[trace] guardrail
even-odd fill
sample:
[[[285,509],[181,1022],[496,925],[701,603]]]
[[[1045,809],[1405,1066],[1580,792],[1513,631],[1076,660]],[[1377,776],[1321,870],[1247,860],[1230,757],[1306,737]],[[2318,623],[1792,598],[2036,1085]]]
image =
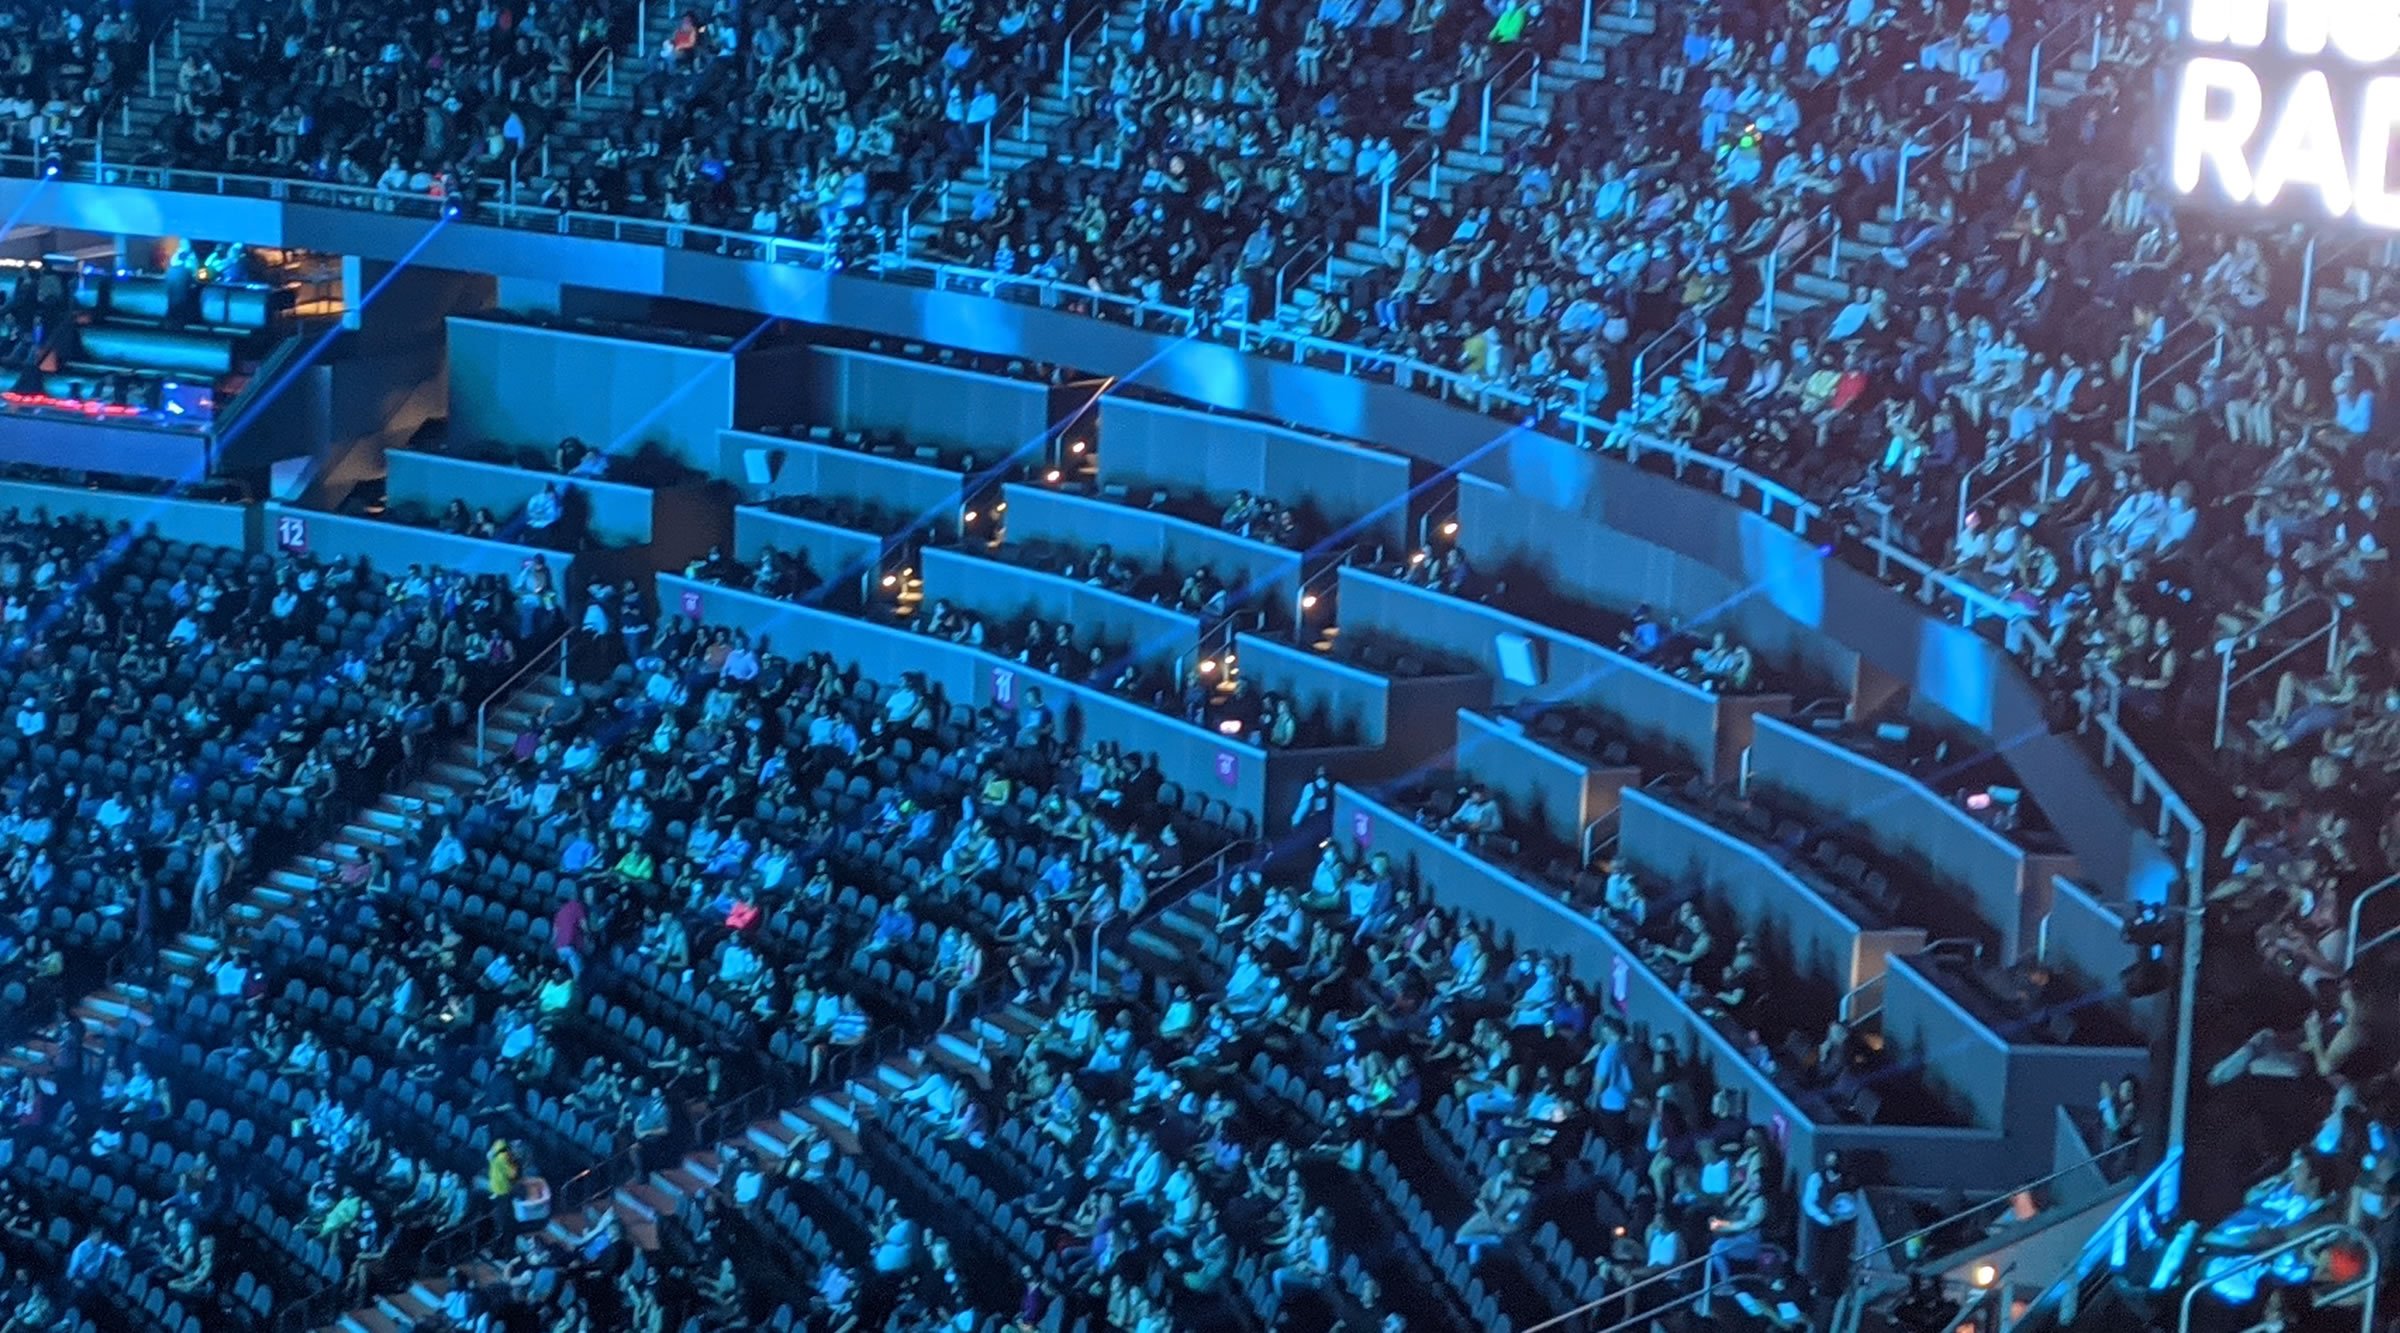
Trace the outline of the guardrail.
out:
[[[1959,1209],[1853,1257],[1849,1263],[1853,1276],[1861,1274],[1875,1261],[1901,1250],[1913,1241],[1929,1237],[1995,1207],[2012,1205],[2017,1198],[2082,1172],[2099,1169],[2102,1163],[2139,1147],[2139,1139],[2128,1139],[2110,1146],[2073,1165],[2046,1173]]]
[[[1265,846],[1257,839],[1237,839],[1191,866],[1148,897],[1137,912],[1093,921],[1091,938],[1090,979],[1094,992],[1101,991],[1102,960],[1109,944],[1122,944],[1133,932],[1202,889],[1219,882],[1240,866],[1255,862]]]
[[[1929,148],[1917,148],[1920,137],[1939,133],[1951,120],[1951,116],[1940,117],[1922,131],[1903,134],[1897,149],[1893,219],[1896,223],[1906,217],[1910,191],[1911,157],[1921,157],[1931,161],[1940,161],[1955,146],[1958,156],[1956,169],[1962,173],[1970,168],[1973,150],[1974,122],[1970,112],[1962,110],[1953,114],[1960,123],[1958,131]]]
[[[612,47],[602,46],[589,58],[575,76],[573,102],[578,111],[583,109],[585,95],[595,84],[605,84],[605,94],[613,96],[615,92],[614,81],[617,55]]]
[[[1480,108],[1477,144],[1477,153],[1489,153],[1496,89],[1503,100],[1514,89],[1510,80],[1518,74],[1520,65],[1526,65],[1533,97],[1538,100],[1543,59],[1539,51],[1521,47],[1500,69],[1484,82],[1480,94]]]
[[[2352,970],[2361,956],[2383,943],[2400,935],[2400,923],[2380,931],[2373,938],[2362,943],[2360,938],[2367,903],[2400,886],[2400,873],[2396,873],[2364,889],[2353,902],[2349,917],[2348,935],[2344,958],[2344,973]]]
[[[1332,246],[1324,239],[1313,239],[1308,241],[1276,268],[1273,281],[1273,304],[1270,311],[1278,318],[1286,307],[1287,297],[1287,275],[1293,267],[1321,252],[1325,255],[1328,275],[1327,290],[1332,288],[1331,269],[1333,254]]]
[[[563,631],[541,650],[521,664],[517,670],[477,704],[475,726],[475,756],[479,768],[488,760],[487,735],[488,717],[492,707],[506,697],[553,653],[558,655],[559,682],[562,693],[569,688],[569,655],[565,650],[573,630]]]
[[[1403,192],[1419,178],[1430,175],[1433,190],[1438,191],[1440,150],[1431,140],[1416,143],[1390,170],[1378,169],[1378,203],[1377,244],[1388,244],[1391,227],[1391,205],[1395,192]]]
[[[1806,261],[1820,249],[1828,249],[1825,277],[1838,280],[1842,262],[1841,245],[1844,222],[1831,207],[1821,210],[1818,220],[1831,222],[1828,233],[1809,242],[1790,261],[1796,271],[1805,271]],[[1778,324],[1778,291],[1783,265],[1780,249],[1770,247],[1762,265],[1763,293],[1763,319],[1767,333],[1775,332]]]
[[[2354,1296],[2360,1300],[2358,1327],[2361,1333],[2376,1331],[2375,1311],[2383,1261],[2379,1247],[2364,1229],[2346,1224],[2328,1224],[2286,1240],[2266,1250],[2247,1256],[2227,1269],[2195,1279],[2187,1286],[2178,1307],[2177,1333],[2190,1333],[2194,1303],[2200,1294],[2218,1283],[2274,1264],[2277,1259],[2337,1240],[2347,1240],[2359,1246],[2366,1266],[2362,1276],[2328,1291],[2308,1293],[2307,1309],[2323,1312]],[[2310,1329],[2325,1329],[2332,1321],[2311,1319]],[[2282,1325],[2259,1325],[2255,1328],[2278,1327]]]
[[[2218,652],[2220,669],[2214,717],[2213,748],[2224,748],[2232,691],[2261,677],[2321,638],[2325,641],[2325,673],[2331,676],[2339,667],[2344,606],[2338,599],[2318,594],[2292,604],[2242,634],[2220,641]],[[2259,647],[2266,631],[2301,612],[2322,607],[2327,616],[2321,625],[2279,647],[2263,661],[2237,670],[2236,656],[2245,649]]]
[[[2028,55],[2025,89],[2024,124],[2029,127],[2038,124],[2042,70],[2045,50],[2055,41],[2080,29],[2088,15],[2091,38],[2091,61],[2096,72],[2100,61],[2106,26],[2106,4],[2094,3],[2058,20],[2032,46]]]
[[[1956,513],[1954,543],[1964,537],[1973,508],[1994,497],[2003,489],[2038,469],[2040,473],[2038,493],[2046,496],[2050,490],[2055,441],[2045,440],[2036,455],[2003,472],[1997,467],[2006,455],[2001,455],[1961,476]],[[1978,492],[1975,485],[1976,477],[1989,475],[1994,478]]]
[[[2136,354],[2128,376],[2128,403],[2123,435],[2123,447],[2130,453],[2138,448],[2138,434],[2149,359],[2153,354],[2170,346],[2181,333],[2206,320],[2206,316],[2195,314],[2173,328],[2153,343],[2146,343]],[[2162,376],[2186,365],[2203,350],[2210,351],[2212,364],[2221,362],[2225,337],[2224,324],[2216,323],[2213,341],[2197,345],[2176,357],[2158,373]]]

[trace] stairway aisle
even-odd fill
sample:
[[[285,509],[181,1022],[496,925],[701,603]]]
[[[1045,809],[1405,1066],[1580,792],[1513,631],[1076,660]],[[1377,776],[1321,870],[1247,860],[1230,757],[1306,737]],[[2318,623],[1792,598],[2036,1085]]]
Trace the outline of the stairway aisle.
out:
[[[1041,158],[1066,155],[1056,133],[1070,117],[1070,88],[1091,88],[1102,49],[1130,44],[1139,32],[1146,7],[1144,0],[1126,0],[1086,21],[1067,45],[1071,52],[1066,68],[992,125],[989,168],[980,160],[970,163],[957,176],[935,187],[921,188],[907,212],[904,253],[922,253],[935,245],[944,224],[971,211],[976,194],[987,184],[1007,181],[1021,166]]]

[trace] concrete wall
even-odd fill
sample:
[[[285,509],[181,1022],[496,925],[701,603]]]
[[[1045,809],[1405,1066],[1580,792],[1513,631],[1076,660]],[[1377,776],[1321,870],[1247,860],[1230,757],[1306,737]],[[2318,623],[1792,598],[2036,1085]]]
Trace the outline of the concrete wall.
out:
[[[1264,751],[1129,701],[1038,673],[994,655],[814,607],[771,599],[669,575],[657,579],[659,604],[671,613],[688,608],[706,623],[733,626],[767,638],[776,652],[795,658],[820,650],[860,664],[863,671],[880,679],[896,679],[903,670],[919,670],[954,703],[978,708],[992,703],[1001,691],[1021,700],[1025,689],[1037,686],[1062,717],[1064,733],[1079,744],[1112,741],[1124,748],[1155,754],[1167,779],[1259,820],[1272,835],[1283,832],[1300,789],[1323,758],[1315,751]]]
[[[1049,390],[1039,383],[838,347],[794,346],[745,353],[737,366],[735,394],[737,425],[827,425],[847,429],[896,432],[913,443],[973,450],[987,466],[1047,433]]]
[[[1200,632],[1199,618],[1073,579],[949,549],[928,547],[919,553],[926,607],[940,599],[998,622],[1014,622],[1030,614],[1051,623],[1065,621],[1075,625],[1077,643],[1087,646],[1095,639],[1110,648],[1112,659],[1127,657],[1144,664],[1179,662],[1197,652]]]
[[[1248,585],[1253,591],[1243,607],[1265,612],[1287,623],[1297,614],[1294,603],[1302,561],[1300,553],[1176,518],[1105,500],[1068,494],[1040,486],[1011,484],[1003,488],[1007,509],[1006,540],[1012,544],[1042,541],[1086,549],[1103,543],[1144,568],[1167,566],[1182,574],[1206,564],[1227,585]]]
[[[924,518],[929,534],[954,535],[962,496],[962,477],[943,468],[870,454],[836,444],[818,443],[744,431],[721,431],[715,474],[739,485],[748,498],[759,501],[790,496],[808,496],[880,505],[905,518]],[[761,483],[749,481],[752,458],[768,466],[772,478]]]
[[[1155,488],[1225,500],[1241,489],[1310,509],[1339,532],[1338,544],[1364,540],[1399,551],[1408,543],[1406,500],[1412,477],[1407,456],[1194,410],[1112,396],[1100,406],[1100,482],[1143,490]]]
[[[1833,1017],[1832,1003],[1882,974],[1889,956],[1919,951],[1927,938],[1922,929],[1860,919],[1827,897],[1817,886],[1757,846],[1694,815],[1637,790],[1623,793],[1619,824],[1619,857],[1643,875],[1673,884],[1699,886],[1706,901],[1754,939],[1781,971],[1812,990],[1818,1013]]]
[[[126,523],[137,533],[153,532],[165,539],[241,549],[255,549],[257,537],[256,512],[251,507],[207,501],[148,496],[0,479],[0,510],[12,510],[28,515],[40,512],[54,517],[79,516],[110,524]]]
[[[1819,1099],[1789,1092],[1745,1058],[1732,1036],[1701,1020],[1632,949],[1583,912],[1466,853],[1348,785],[1336,793],[1335,836],[1361,842],[1366,850],[1389,852],[1402,874],[1418,884],[1433,902],[1483,922],[1511,947],[1540,950],[1565,957],[1571,972],[1593,983],[1608,1006],[1623,1016],[1637,1032],[1667,1036],[1719,1086],[1731,1086],[1743,1096],[1751,1119],[1770,1130],[1787,1165],[1814,1162],[1826,1151],[1841,1151],[1890,1176],[1937,1187],[1992,1190],[2025,1178],[2005,1157],[2000,1134],[1990,1130],[1844,1124]]]
[[[471,446],[490,441],[509,446],[553,447],[562,437],[577,436],[596,449],[629,457],[652,448],[698,471],[712,469],[718,456],[718,432],[734,425],[734,358],[730,353],[642,341],[568,329],[454,316],[449,322],[449,429],[451,438]]]
[[[1590,767],[1581,759],[1539,743],[1514,719],[1490,717],[1469,708],[1458,712],[1458,767],[1469,777],[1488,786],[1514,816],[1544,829],[1560,846],[1580,850],[1583,828],[1617,808],[1622,788],[1640,785],[1640,771],[1632,767]]]
[[[1804,696],[1852,694],[1860,654],[1798,622],[1759,588],[1709,563],[1612,526],[1583,522],[1560,523],[1556,511],[1535,497],[1471,475],[1461,481],[1459,542],[1473,567],[1487,574],[1534,581],[1572,598],[1623,614],[1646,602],[1695,634],[1722,630],[1750,648],[1763,668]]]
[[[530,560],[548,564],[557,587],[571,587],[566,575],[573,558],[566,553],[446,534],[427,529],[270,503],[264,507],[264,540],[269,543],[297,542],[299,548],[325,559],[350,558],[367,560],[375,569],[392,574],[417,564],[475,575],[513,576]]]
[[[1941,891],[1966,905],[1997,934],[2003,963],[2034,947],[2049,906],[2051,878],[2069,868],[2057,857],[2032,857],[2015,841],[1986,827],[1942,794],[1927,789],[1911,777],[1823,737],[1775,719],[1761,719],[1753,735],[1749,773],[1754,788],[1772,792],[1780,804],[1805,811],[1817,821],[1812,833],[1864,837]]]
[[[868,587],[881,572],[882,538],[744,505],[735,509],[732,548],[735,559],[754,564],[761,552],[769,547],[806,554],[810,567],[824,583],[823,595],[830,608],[857,610],[869,596]]]
[[[566,478],[554,473],[413,450],[393,450],[388,453],[387,500],[396,505],[416,505],[437,513],[455,499],[464,500],[470,510],[486,507],[506,525],[542,487],[556,482],[581,505],[593,537],[611,546],[648,546],[653,538],[655,493],[647,488],[580,478]]]
[[[1609,720],[1630,743],[1655,750],[1713,779],[1730,775],[1745,737],[1720,731],[1721,697],[1633,661],[1619,653],[1489,607],[1347,567],[1339,575],[1340,619],[1346,633],[1372,632],[1468,659],[1495,679],[1496,701],[1504,705],[1526,700],[1573,703]],[[1537,644],[1544,669],[1543,684],[1527,688],[1502,680],[1493,636],[1504,631],[1522,634]]]

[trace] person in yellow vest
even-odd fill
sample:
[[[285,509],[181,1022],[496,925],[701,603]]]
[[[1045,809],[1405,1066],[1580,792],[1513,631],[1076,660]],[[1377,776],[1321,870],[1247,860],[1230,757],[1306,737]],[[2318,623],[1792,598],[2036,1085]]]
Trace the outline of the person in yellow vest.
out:
[[[504,1139],[494,1139],[487,1151],[487,1174],[489,1195],[495,1199],[506,1199],[512,1194],[520,1171],[519,1165],[508,1142]]]

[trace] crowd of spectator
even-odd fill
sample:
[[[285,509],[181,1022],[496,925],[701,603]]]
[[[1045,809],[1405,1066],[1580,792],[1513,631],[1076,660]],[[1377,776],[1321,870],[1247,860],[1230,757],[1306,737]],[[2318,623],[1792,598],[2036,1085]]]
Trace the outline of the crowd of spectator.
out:
[[[556,208],[638,215],[804,237],[830,237],[859,222],[887,225],[898,211],[884,202],[954,175],[980,151],[984,128],[1046,76],[1076,12],[1064,4],[894,1],[822,12],[802,6],[641,8],[591,3],[533,10],[486,2],[448,23],[446,15],[343,5],[286,15],[261,6],[234,5],[217,40],[188,46],[174,72],[172,107],[155,125],[157,159],[451,200],[499,195]]]
[[[2400,692],[2388,616],[2385,278],[2326,264],[2351,291],[2301,317],[2300,241],[2177,216],[2125,94],[2150,87],[2165,31],[2150,17],[2110,12],[2092,69],[2024,124],[2021,79],[2042,15],[1974,4],[1655,8],[1551,96],[1547,129],[1406,210],[1366,272],[1295,306],[1312,332],[1407,355],[1744,461],[1928,557],[2003,606],[2071,723],[2121,723],[2170,759],[2212,710],[2218,660],[2261,661],[2322,625],[2322,634],[2233,697],[2224,742],[2182,760],[2232,791],[2210,919],[2275,970],[2264,1028],[2210,1051],[2217,1083],[2276,1078],[2334,1105],[2328,1129],[2251,1205],[2300,1217],[2381,1191],[2390,1014],[2351,973],[2350,905],[2400,866]],[[569,698],[412,857],[504,876],[554,853],[597,920],[574,923],[651,970],[612,993],[528,885],[517,910],[554,932],[539,973],[451,972],[461,911],[401,893],[403,867],[359,862],[338,929],[462,1036],[418,1050],[446,1099],[569,1104],[596,1125],[772,1076],[779,1034],[817,1075],[858,996],[812,969],[917,923],[831,915],[774,961],[748,942],[788,920],[745,892],[812,893],[797,868],[844,839],[828,779],[887,843],[973,869],[1004,853],[982,806],[1102,799],[1114,760],[1064,754],[1038,688],[963,750],[985,765],[939,801],[892,796],[943,725],[919,684],[867,696],[826,662],[771,671],[760,645],[670,621],[616,591],[586,601],[584,638],[631,672],[622,691]],[[8,983],[43,1022],[124,941],[157,947],[166,922],[216,925],[265,828],[296,830],[379,786],[565,605],[538,562],[509,587],[412,573],[384,589],[353,566],[244,561],[187,573],[163,549],[84,525],[18,521],[0,534],[11,739]],[[1184,305],[1264,313],[1267,275],[1312,247],[1346,249],[1389,183],[1461,144],[1460,106],[1519,49],[1557,50],[1561,14],[1522,4],[1336,3],[1291,8],[1185,0],[1145,8],[1081,79],[1054,153],[982,188],[943,245],[986,266]],[[911,1101],[965,1141],[1047,1132],[1051,1104],[1105,1091],[1163,1111],[1143,1136],[1119,1113],[1050,1136],[1093,1170],[1060,1184],[1053,1214],[1081,1249],[1034,1285],[1132,1328],[1177,1323],[1175,1289],[1275,1308],[1340,1266],[1307,1189],[1256,1186],[1243,1155],[1171,1199],[1132,1192],[1163,1136],[1199,1149],[1223,1127],[1170,1080],[1244,984],[1262,1026],[1225,1036],[1306,1049],[1332,1014],[1345,1100],[1432,1079],[1515,1147],[1473,1215],[1477,1252],[1521,1229],[1545,1107],[1618,1100],[1515,1020],[1550,1006],[1538,961],[1497,987],[1451,989],[1487,952],[1393,905],[1385,939],[1340,920],[1355,895],[1322,887],[1284,912],[1292,953],[1237,958],[1208,1017],[1115,994],[1112,1017],[1073,1012],[987,1091],[935,1074]],[[1001,109],[1048,77],[1070,8],[964,3],[686,12],[625,73],[635,110],[582,147],[554,141],[549,196],[581,206],[819,236],[961,168]],[[173,157],[428,193],[522,166],[564,120],[594,54],[652,42],[611,10],[483,4],[467,22],[354,6],[231,11],[225,42],[181,62],[165,149]],[[310,957],[271,940],[211,972],[236,1041],[312,1092],[310,1150],[332,1164],[308,1227],[438,1212],[468,1144],[398,1148],[354,1129],[324,1054],[272,1034],[274,982],[315,984]],[[1232,681],[1162,674],[1144,653],[1055,622],[1002,625],[937,598],[910,628],[1289,746],[1304,722]],[[70,134],[131,70],[123,16],[70,10],[20,16],[6,119],[21,138]],[[1682,971],[1696,1005],[1754,1031],[1756,962],[1695,914],[1647,924],[1647,957]],[[1137,570],[1103,547],[1055,564],[1059,574],[1216,619],[1243,597],[1209,570]],[[1629,653],[1728,691],[1756,687],[1759,668],[1740,644],[1683,633],[1641,609],[1614,638]],[[639,1063],[563,1037],[688,968],[691,1018]],[[568,480],[506,517],[455,506],[434,520],[447,531],[573,547]],[[102,1247],[168,1253],[186,1278],[219,1233],[180,1212],[109,1220]],[[747,566],[713,553],[694,574],[777,597],[806,597],[826,572],[774,550]],[[1263,1303],[1229,1255],[1197,1252],[1191,1217],[1255,1206]],[[1395,569],[1409,582],[1504,604],[1515,597],[1446,549]],[[1296,514],[1245,492],[1213,518],[1226,530],[1287,546],[1304,540]],[[1428,821],[1471,844],[1507,834],[1498,804],[1471,788]],[[44,1123],[89,1135],[110,1066],[63,1088]],[[1813,267],[1848,294],[1767,311],[1770,281]],[[347,1274],[372,1270],[390,1241],[378,1220],[331,1250]],[[606,1309],[615,1276],[553,1284],[555,1309]],[[751,800],[811,812],[782,847]],[[1068,891],[1053,933],[1122,898]],[[604,455],[567,441],[561,477],[600,477]],[[1513,1084],[1462,1078],[1486,1058],[1532,1070]],[[1413,966],[1388,956],[1404,925],[1433,942]],[[699,1294],[723,1241],[679,1258]],[[1671,1161],[1656,1196],[1755,1202],[1676,1184]],[[2124,420],[2124,386],[2147,368],[2141,419]],[[945,1023],[975,1006],[955,988],[936,996]],[[1375,1146],[1334,1135],[1330,1161]],[[1467,1052],[1489,1021],[1502,1050]]]
[[[13,704],[1,762],[10,805],[8,1023],[39,1026],[44,1063],[10,1093],[12,1137],[0,1190],[21,1222],[8,1228],[14,1256],[65,1281],[28,1299],[48,1303],[52,1319],[106,1318],[113,1303],[174,1305],[173,1329],[195,1310],[247,1320],[318,1279],[359,1278],[388,1252],[392,1228],[437,1220],[464,1194],[423,1158],[387,1145],[357,1115],[364,1088],[341,1082],[319,1033],[286,1027],[262,1000],[265,975],[246,945],[266,923],[296,924],[241,897],[251,874],[294,855],[352,810],[430,759],[429,746],[464,722],[470,698],[513,667],[517,608],[496,581],[414,571],[388,578],[351,561],[279,559],[140,536],[86,521],[8,515],[0,541]],[[122,993],[110,1008],[68,1003],[113,976],[180,975],[182,983]],[[293,1114],[288,1131],[256,1125],[278,1102]],[[357,882],[350,865],[326,870],[327,884]],[[123,994],[148,994],[137,1015]]]

